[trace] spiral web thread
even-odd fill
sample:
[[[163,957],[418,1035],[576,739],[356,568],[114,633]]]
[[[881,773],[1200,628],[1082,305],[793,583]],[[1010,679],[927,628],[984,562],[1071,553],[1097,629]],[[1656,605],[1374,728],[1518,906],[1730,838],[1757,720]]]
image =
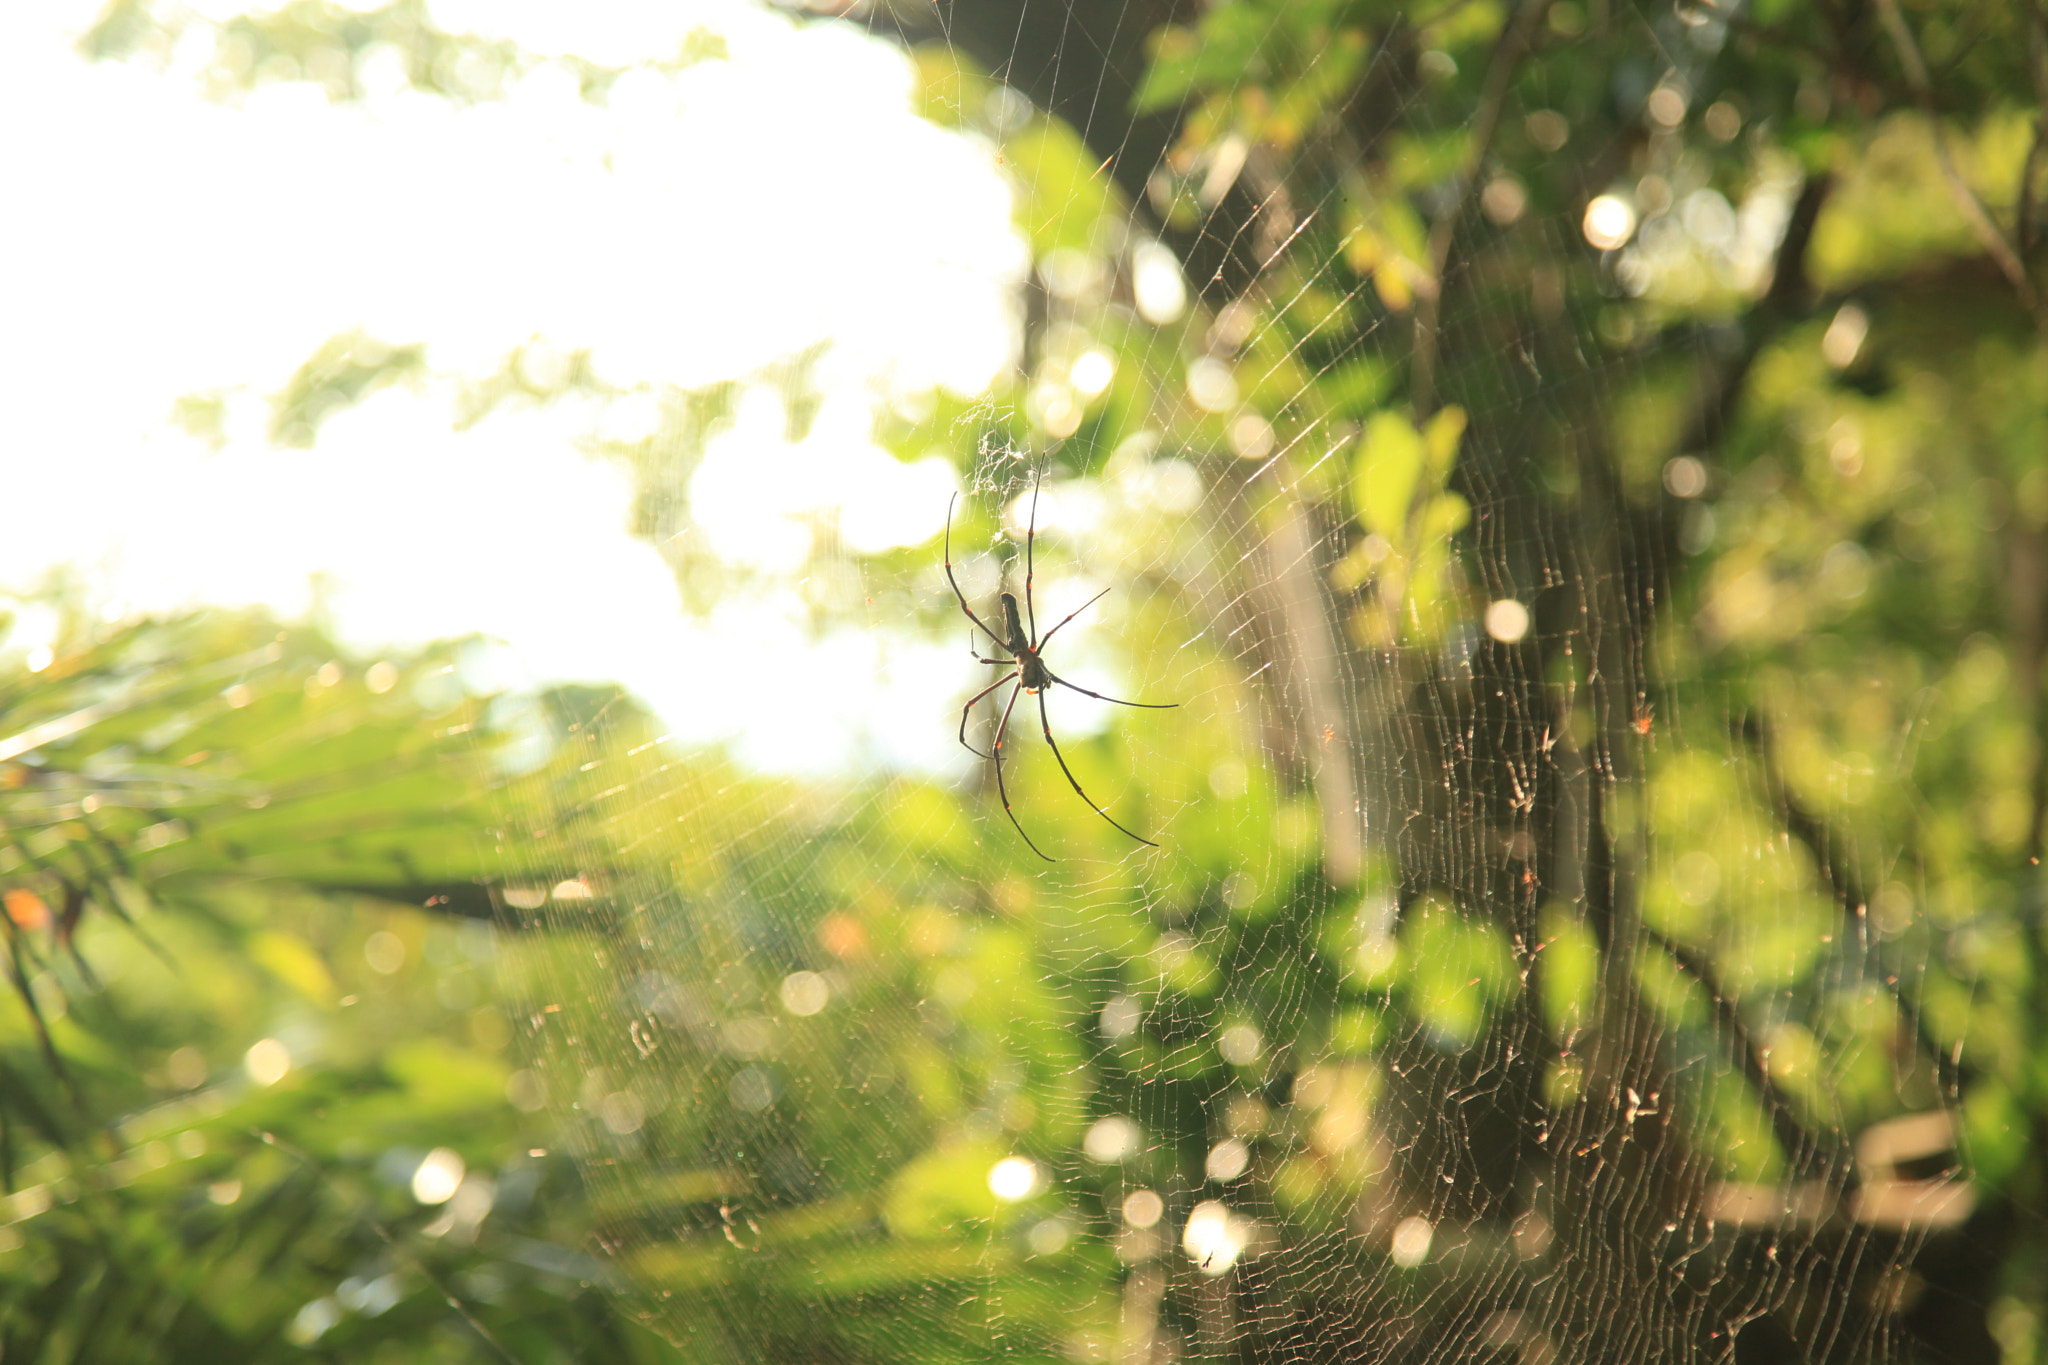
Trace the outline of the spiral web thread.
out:
[[[712,751],[679,751],[623,699],[561,712],[566,759],[506,786],[508,845],[564,946],[529,981],[536,1064],[614,1215],[607,1236],[661,1331],[707,1357],[1468,1360],[1674,1359],[1797,1338],[1817,1359],[1894,1354],[1889,1310],[1920,1240],[1968,1210],[1943,1101],[1966,1054],[1876,1041],[1929,1030],[1919,993],[1939,991],[1870,907],[1899,883],[1867,884],[1826,808],[1788,831],[1782,781],[1742,738],[1759,723],[1701,674],[1681,622],[1630,632],[1629,561],[1653,553],[1620,524],[1603,536],[1566,528],[1531,454],[1598,448],[1621,366],[1564,366],[1554,350],[1493,370],[1438,362],[1468,422],[1447,487],[1470,503],[1470,527],[1398,551],[1443,583],[1433,627],[1374,631],[1372,579],[1333,589],[1367,537],[1348,495],[1365,417],[1300,419],[1339,370],[1408,356],[1416,325],[1338,261],[1307,255],[1343,205],[1336,190],[1286,210],[1298,234],[1233,302],[1199,292],[1177,313],[1144,299],[1160,268],[1149,207],[1112,209],[1064,256],[1040,255],[1022,364],[1067,384],[1024,382],[929,420],[914,439],[953,451],[966,485],[953,526],[954,569],[973,609],[994,624],[996,591],[1022,592],[1024,524],[1037,516],[1035,607],[1041,629],[1109,587],[1047,650],[1054,668],[1097,691],[1179,709],[1128,711],[1054,691],[1050,722],[1081,784],[1157,851],[1112,830],[1066,786],[1025,697],[1009,729],[1007,779],[1018,818],[1057,862],[1033,858],[1002,813],[990,767],[965,759],[944,779],[864,771],[829,787],[758,778]],[[816,571],[842,588],[826,615],[951,642],[967,629],[932,546],[900,560],[854,557],[823,539]],[[1273,333],[1275,313],[1319,290],[1368,319],[1341,356]],[[1078,358],[1103,338],[1121,373],[1116,419],[1066,425]],[[957,120],[1000,152],[1017,96],[984,93]],[[1530,208],[1514,231],[1575,248],[1578,212]],[[1472,289],[1446,289],[1445,338],[1486,315]],[[967,735],[985,749],[993,721],[984,703]],[[928,723],[951,734],[965,691]],[[1557,323],[1597,350],[1593,320]]]

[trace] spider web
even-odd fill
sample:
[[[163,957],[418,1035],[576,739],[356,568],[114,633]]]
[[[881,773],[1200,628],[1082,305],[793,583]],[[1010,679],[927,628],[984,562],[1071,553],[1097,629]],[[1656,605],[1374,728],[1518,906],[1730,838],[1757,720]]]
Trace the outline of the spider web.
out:
[[[1035,617],[1049,625],[1105,589],[1047,653],[1080,686],[1177,710],[1133,711],[1054,689],[1047,703],[1073,775],[1140,846],[1078,800],[1024,715],[1011,723],[1005,770],[1017,818],[1055,862],[1040,862],[1007,822],[984,762],[777,779],[720,750],[678,744],[631,698],[599,690],[552,697],[558,760],[506,782],[508,905],[567,944],[527,981],[534,1066],[612,1214],[604,1235],[659,1328],[694,1358],[1559,1360],[1901,1358],[1916,1256],[1972,1209],[1950,1110],[1967,1060],[1957,982],[1912,961],[1913,875],[1854,839],[1855,800],[1795,794],[1768,743],[1777,718],[1666,609],[1682,575],[1674,545],[1712,543],[1700,446],[1615,434],[1627,396],[1655,378],[1621,335],[1719,244],[1724,294],[1755,293],[1791,216],[1795,182],[1760,166],[1719,237],[1672,210],[1624,250],[1592,251],[1583,203],[1482,160],[1422,178],[1412,198],[1503,246],[1432,257],[1368,191],[1290,179],[1223,135],[1131,167],[1147,129],[1104,149],[1074,110],[1129,99],[1141,73],[1116,65],[1077,95],[1058,74],[1126,49],[1157,15],[1111,4],[1044,43],[1021,27],[1006,71],[943,22],[878,11],[869,27],[916,47],[928,111],[1012,177],[1034,264],[1016,373],[971,399],[903,400],[878,420],[899,453],[946,452],[963,480],[952,536],[961,590],[991,623],[997,591],[1022,592],[1023,527],[1036,515]],[[925,667],[968,628],[929,544],[862,556],[823,526],[802,569],[804,602],[822,631],[850,622],[890,642],[876,668]],[[1391,46],[1366,55],[1357,80],[1416,157],[1460,128],[1441,86],[1492,48],[1447,46],[1408,59],[1420,80],[1375,82]],[[712,415],[640,470],[650,499],[682,526]],[[1661,26],[1638,92],[1709,84],[1713,51]],[[1542,144],[1558,115],[1526,81],[1498,98],[1503,140]],[[1339,57],[1285,51],[1291,20],[1267,13],[1249,58],[1307,81]],[[980,669],[961,652],[925,722],[949,739]],[[1578,165],[1626,159],[1620,145],[1573,146]],[[994,718],[985,702],[966,733],[986,750]],[[1717,342],[1704,326],[1680,355],[1708,358]],[[786,408],[805,398],[796,370],[778,380]],[[1201,86],[1169,108],[1185,128]],[[745,657],[691,663],[745,674]]]

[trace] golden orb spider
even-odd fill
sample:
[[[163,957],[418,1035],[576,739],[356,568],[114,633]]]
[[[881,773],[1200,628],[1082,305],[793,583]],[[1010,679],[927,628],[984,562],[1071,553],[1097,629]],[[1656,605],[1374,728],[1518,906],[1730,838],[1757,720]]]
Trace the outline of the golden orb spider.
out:
[[[1121,825],[1088,796],[1066,763],[1050,729],[1044,694],[1050,685],[1058,685],[1105,702],[1144,709],[1173,709],[1178,703],[1142,703],[1112,698],[1071,683],[1051,671],[1041,654],[1056,632],[1109,591],[1104,589],[1039,637],[1037,633],[1033,596],[1036,515],[1040,476],[1035,475],[1026,546],[1027,569],[1022,616],[1015,596],[1007,591],[999,593],[1004,631],[994,630],[973,611],[954,576],[950,560],[950,522],[958,494],[949,503],[945,539],[944,570],[961,608],[972,624],[1013,657],[989,659],[980,655],[970,631],[970,649],[978,663],[1015,668],[970,698],[962,710],[959,740],[971,752],[994,763],[999,794],[1007,816],[1028,847],[1045,861],[1055,861],[1032,841],[1013,811],[1003,777],[1002,754],[1008,724],[1020,694],[1034,694],[1041,714],[1041,731],[1064,775],[1080,798],[1107,822],[1132,839],[1152,847],[1159,846]],[[1016,683],[1002,711],[990,753],[975,750],[966,738],[966,728],[973,706],[1013,679]]]

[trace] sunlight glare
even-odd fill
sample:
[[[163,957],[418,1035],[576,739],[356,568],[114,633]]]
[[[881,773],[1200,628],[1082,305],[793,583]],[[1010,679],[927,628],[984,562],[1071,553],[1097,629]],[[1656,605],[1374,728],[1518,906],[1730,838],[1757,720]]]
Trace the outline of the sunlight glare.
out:
[[[1210,1200],[1197,1203],[1189,1214],[1183,1230],[1182,1247],[1203,1275],[1221,1276],[1234,1265],[1246,1249],[1250,1230],[1243,1219],[1233,1214],[1228,1206],[1219,1201]]]
[[[153,613],[213,602],[303,616],[317,599],[343,644],[366,652],[481,632],[520,654],[528,682],[622,680],[691,735],[733,739],[757,761],[811,772],[867,763],[952,768],[937,715],[969,676],[967,661],[868,629],[813,640],[804,613],[769,593],[692,623],[660,551],[626,534],[634,492],[622,468],[588,458],[590,442],[655,439],[666,393],[740,380],[806,353],[820,412],[805,440],[787,441],[779,405],[715,440],[694,480],[705,537],[742,565],[801,573],[805,554],[873,554],[935,537],[957,479],[944,458],[902,462],[874,443],[876,413],[932,390],[978,394],[1017,354],[1028,249],[1012,223],[1014,190],[976,142],[918,117],[906,55],[844,23],[809,23],[739,0],[692,0],[672,6],[432,0],[434,22],[548,57],[489,97],[461,104],[411,89],[394,50],[359,55],[366,98],[335,104],[316,83],[277,79],[218,104],[199,93],[211,36],[188,34],[167,66],[83,59],[75,42],[95,7],[34,8],[11,16],[0,102],[12,125],[42,130],[15,150],[8,186],[16,200],[48,207],[13,224],[14,253],[39,265],[12,279],[0,363],[11,376],[10,446],[62,453],[8,469],[10,499],[42,510],[0,545],[0,585],[25,589],[70,563],[93,603]],[[271,445],[272,398],[319,347],[349,332],[424,351],[426,370],[328,415],[309,450]],[[535,384],[569,383],[579,355],[610,395],[565,394],[458,423],[464,393],[508,367]],[[794,739],[799,687],[836,676],[830,743],[815,713]],[[571,61],[630,68],[588,100]],[[191,396],[212,424],[180,431],[171,413]],[[718,55],[665,68],[689,45]],[[14,650],[46,645],[17,631]]]
[[[1026,1157],[1010,1156],[995,1163],[988,1175],[988,1187],[997,1198],[1005,1202],[1014,1202],[1027,1198],[1037,1190],[1041,1181],[1040,1170],[1036,1163]]]

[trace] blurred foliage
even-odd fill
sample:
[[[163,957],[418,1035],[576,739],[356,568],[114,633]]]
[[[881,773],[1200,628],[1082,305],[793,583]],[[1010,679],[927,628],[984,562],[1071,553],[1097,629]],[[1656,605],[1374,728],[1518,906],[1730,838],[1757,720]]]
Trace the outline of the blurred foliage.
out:
[[[582,1187],[511,1048],[520,1021],[499,1002],[498,974],[549,946],[509,941],[492,927],[482,878],[492,839],[476,730],[488,710],[456,676],[461,651],[367,666],[338,657],[315,632],[227,614],[104,627],[66,611],[47,655],[9,658],[0,677],[0,828],[11,1008],[0,1019],[0,1352],[23,1361],[672,1359],[604,1290],[612,1274],[588,1256]],[[442,1178],[422,1199],[422,1168]]]
[[[253,1333],[244,1299],[162,1252],[176,1235],[226,1265],[273,1246],[271,1335],[418,1330],[655,1349],[545,1275],[528,1317],[459,1287],[534,1274],[516,1200],[463,1247],[373,1177],[383,1159],[346,1135],[455,1148],[504,1195],[531,1169],[492,1046],[396,1049],[401,1010],[315,1080],[234,1091],[275,1146],[192,1121],[205,1177],[277,1193],[201,1206],[190,1183],[80,1175],[137,1160],[93,1115],[142,1112],[152,1099],[116,1060],[186,1035],[88,1031],[84,1004],[143,993],[78,945],[138,955],[174,903],[210,927],[226,989],[190,1028],[287,1039],[253,1001],[290,991],[327,1019],[367,987],[289,884],[422,900],[501,882],[500,973],[531,1040],[514,1096],[551,1106],[589,1194],[582,1215],[688,1359],[1719,1358],[1746,1360],[2039,1359],[2048,1297],[2048,963],[2039,862],[2048,833],[2048,390],[2040,288],[2044,17],[1992,0],[1790,4],[1449,3],[1418,14],[1382,0],[1123,6],[1143,53],[1039,30],[994,0],[911,53],[925,114],[999,148],[1036,266],[1023,364],[986,396],[895,395],[876,435],[906,460],[944,448],[969,478],[954,543],[980,598],[1017,567],[1010,505],[1038,455],[1075,515],[1039,538],[1040,580],[1112,574],[1116,656],[1178,711],[1125,714],[1067,751],[1083,784],[1168,845],[1140,867],[1034,745],[1009,761],[1059,866],[1043,871],[989,814],[989,792],[906,779],[849,791],[768,782],[668,747],[628,699],[597,690],[548,698],[546,761],[500,768],[487,801],[419,776],[432,733],[489,721],[459,690],[364,693],[296,648],[106,644],[23,681],[15,732],[112,707],[44,745],[8,791],[18,1031],[8,1161],[77,1198],[13,1225],[70,1273],[21,1280],[14,1320],[69,1344],[142,1310],[100,1311],[81,1218],[162,1191],[157,1223],[123,1214],[133,1304],[193,1304],[190,1330]],[[303,3],[219,28],[221,84],[311,73],[342,99],[379,42],[420,86],[478,99],[524,57],[434,32],[406,5],[349,18]],[[733,389],[667,396],[658,434],[613,449],[641,478],[640,520],[703,607],[745,581],[683,539],[686,475],[735,405]],[[956,631],[957,609],[922,550],[857,566],[876,613]],[[123,0],[88,41],[111,56],[173,42],[170,12]],[[581,373],[515,356],[476,403],[548,401]],[[341,339],[292,392],[383,380]],[[803,585],[825,613],[848,568],[824,536]],[[801,430],[814,355],[764,376]],[[377,1275],[397,1275],[420,1317],[364,1310]],[[1147,118],[1170,125],[1158,165],[1118,164]]]

